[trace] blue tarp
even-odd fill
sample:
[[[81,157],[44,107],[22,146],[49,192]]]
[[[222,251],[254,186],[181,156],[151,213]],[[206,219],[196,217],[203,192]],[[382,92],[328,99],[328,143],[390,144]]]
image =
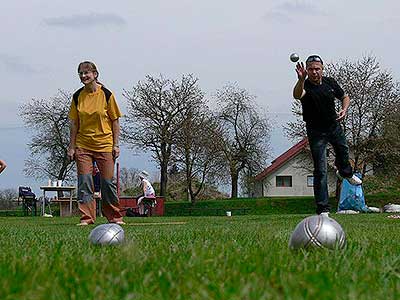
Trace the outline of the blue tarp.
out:
[[[363,212],[369,212],[369,209],[365,202],[364,194],[363,192],[362,185],[351,185],[345,178],[342,183],[339,203],[338,207],[338,211],[347,210],[351,210]],[[362,174],[357,173],[356,174],[360,179]]]

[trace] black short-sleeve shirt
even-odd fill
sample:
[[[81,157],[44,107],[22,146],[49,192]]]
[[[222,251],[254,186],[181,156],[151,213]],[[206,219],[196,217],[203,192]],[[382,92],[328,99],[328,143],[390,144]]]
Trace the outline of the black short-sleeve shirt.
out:
[[[303,119],[309,127],[316,129],[325,130],[336,124],[337,113],[335,109],[335,98],[342,99],[345,94],[343,90],[333,78],[323,76],[321,85],[312,84],[307,78],[304,84],[305,95],[301,99],[303,114]]]

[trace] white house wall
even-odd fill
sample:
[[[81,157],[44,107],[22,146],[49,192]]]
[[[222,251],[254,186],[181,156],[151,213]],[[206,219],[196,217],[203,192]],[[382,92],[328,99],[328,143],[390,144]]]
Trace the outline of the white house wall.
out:
[[[265,177],[263,181],[258,183],[259,187],[256,187],[256,192],[258,195],[269,196],[313,196],[313,186],[307,186],[307,177],[312,175],[312,163],[309,157],[302,155],[297,155],[297,156],[288,161],[275,171]],[[276,176],[292,176],[292,187],[276,187]],[[336,178],[333,172],[329,172],[328,177],[328,189],[330,194],[335,193]],[[309,167],[305,168],[305,162]]]

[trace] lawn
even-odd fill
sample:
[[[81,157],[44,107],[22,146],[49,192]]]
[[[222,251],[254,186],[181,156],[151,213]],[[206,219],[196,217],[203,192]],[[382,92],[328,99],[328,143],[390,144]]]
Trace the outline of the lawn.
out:
[[[289,251],[287,243],[295,225],[307,215],[254,215],[226,217],[176,217],[126,218],[128,224],[124,226],[126,243],[115,247],[102,247],[90,245],[87,238],[94,226],[77,227],[78,218],[0,217],[0,299],[44,299],[48,300],[79,299],[108,299],[112,300],[143,299],[343,299],[400,299],[400,293],[400,219],[388,219],[385,214],[332,215],[343,227],[347,235],[348,245],[343,251],[320,250],[316,251]],[[100,217],[98,224],[106,222]],[[178,221],[182,224],[167,224]]]

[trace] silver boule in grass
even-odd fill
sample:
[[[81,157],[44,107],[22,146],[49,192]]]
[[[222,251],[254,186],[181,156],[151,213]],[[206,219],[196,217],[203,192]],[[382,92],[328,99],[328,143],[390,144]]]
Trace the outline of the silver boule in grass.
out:
[[[346,238],[345,233],[340,224],[330,217],[322,215],[314,215],[304,219],[297,225],[292,234],[289,241],[289,248],[294,250],[302,248],[305,249],[316,248],[339,249],[345,248],[346,242]]]
[[[99,245],[116,245],[122,243],[124,240],[124,232],[123,228],[119,225],[114,223],[110,223],[108,224],[104,224],[96,226],[91,232],[89,236],[89,240],[92,244]]]

